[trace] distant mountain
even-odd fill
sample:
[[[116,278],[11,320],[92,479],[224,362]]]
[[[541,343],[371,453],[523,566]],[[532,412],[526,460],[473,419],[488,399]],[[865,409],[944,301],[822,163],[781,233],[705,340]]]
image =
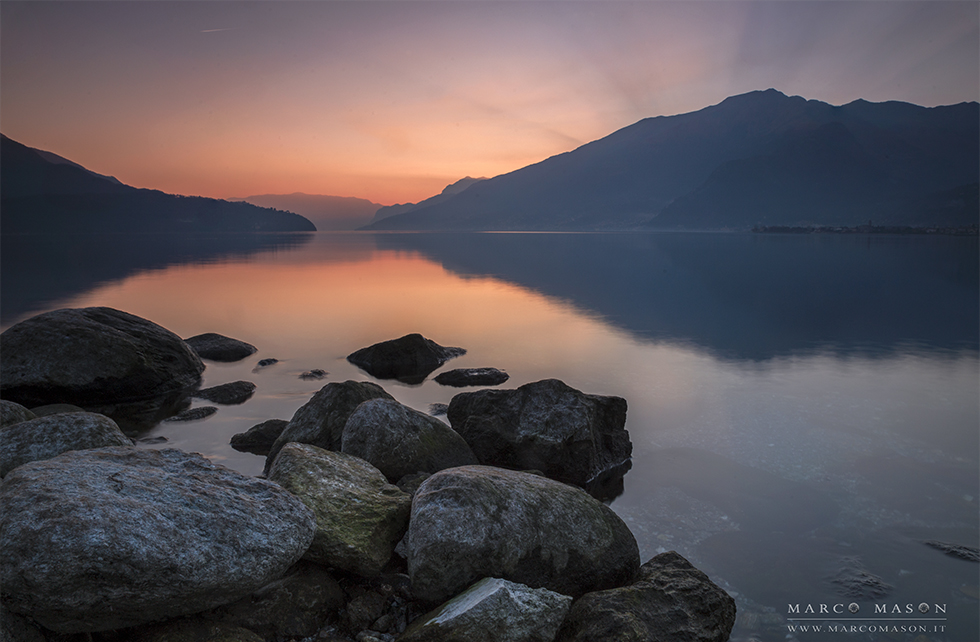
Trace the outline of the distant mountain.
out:
[[[441,203],[464,191],[472,185],[481,181],[488,180],[484,177],[478,178],[473,178],[468,176],[449,185],[439,194],[417,203],[398,204],[390,206],[385,206],[378,209],[373,218],[372,223],[395,215]]]
[[[128,186],[111,177],[100,175],[55,154],[30,148],[0,134],[0,225],[4,233],[156,232],[248,232],[316,231],[311,222],[296,214],[251,205],[201,197],[187,197]]]
[[[258,206],[275,208],[296,213],[312,221],[319,230],[353,230],[370,223],[378,210],[384,206],[365,199],[336,196],[307,194],[298,192],[290,194],[268,194],[251,196],[234,200],[247,202]]]
[[[653,229],[748,229],[756,225],[858,225],[873,220],[875,225],[969,225],[978,223],[977,197],[980,172],[980,105],[975,102],[932,108],[897,102],[873,103],[860,100],[841,106],[789,96],[772,89],[731,97],[714,106],[686,114],[645,119],[577,149],[482,182],[437,203],[422,203],[406,212],[375,222],[367,229],[530,230]]]

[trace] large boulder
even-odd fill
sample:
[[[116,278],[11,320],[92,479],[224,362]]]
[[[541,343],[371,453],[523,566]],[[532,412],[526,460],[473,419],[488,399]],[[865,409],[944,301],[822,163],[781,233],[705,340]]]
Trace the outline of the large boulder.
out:
[[[67,451],[116,446],[132,446],[132,440],[125,436],[114,421],[100,414],[84,412],[77,412],[44,416],[0,428],[0,478],[17,467],[28,462],[52,458]]]
[[[349,381],[329,383],[322,388],[305,404],[296,411],[289,423],[276,439],[268,453],[265,468],[267,474],[277,454],[284,445],[291,442],[310,444],[327,450],[340,451],[343,431],[349,417],[360,404],[371,399],[380,398],[394,399],[378,385],[370,382]]]
[[[52,459],[28,463],[10,472],[0,486],[0,574],[6,607],[56,632],[68,633],[116,629],[205,610],[239,599],[278,578],[305,553],[316,529],[313,515],[297,498],[272,482],[245,476],[195,455],[175,450],[147,450],[118,447],[65,453]]]
[[[406,544],[408,565],[415,595],[425,602],[441,603],[483,577],[497,577],[537,588],[542,587],[575,597],[591,591],[621,586],[632,582],[640,566],[637,543],[626,525],[611,509],[578,488],[532,474],[481,466],[467,466],[441,471],[428,478],[415,493]]]
[[[492,640],[496,642],[552,642],[569,609],[572,598],[543,588],[533,589],[523,585],[496,578],[485,578],[433,611],[415,620],[397,642],[471,642],[477,640]]]
[[[396,379],[404,383],[415,384],[423,382],[428,375],[449,360],[465,354],[466,349],[455,347],[444,347],[417,333],[413,333],[400,338],[382,342],[356,351],[348,356],[347,360],[378,379]]]
[[[201,358],[219,362],[234,362],[239,361],[255,353],[258,349],[251,344],[216,333],[205,333],[188,338],[185,341]]]
[[[447,415],[453,428],[467,441],[482,464],[522,470],[539,470],[551,478],[583,487],[607,470],[623,465],[631,457],[632,445],[625,427],[627,402],[619,397],[586,394],[572,388],[558,380],[551,379],[527,384],[514,390],[483,390],[457,394],[450,402]]]
[[[53,403],[70,403],[89,409],[95,406],[162,396],[198,385],[204,366],[200,359],[178,336],[158,325],[136,316],[110,308],[95,307],[78,309],[63,309],[45,313],[16,324],[0,334],[0,396],[29,407]]]
[[[388,482],[380,471],[361,459],[344,453],[328,451],[308,444],[290,443],[281,449],[267,477],[294,494],[313,511],[316,521],[316,533],[304,558],[312,561],[367,577],[378,575],[390,559],[396,545],[406,531],[412,501],[410,496]]]
[[[433,473],[447,468],[478,463],[477,459],[463,438],[440,420],[389,399],[373,399],[360,404],[350,416],[342,433],[341,451],[368,461],[377,468],[393,483],[408,475],[420,472]]]
[[[671,642],[677,640],[688,642],[724,642],[728,639],[736,617],[735,600],[676,552],[672,551],[655,557],[641,567],[640,579],[630,586],[586,594],[574,603],[556,638],[561,642],[592,642],[596,640],[616,640],[620,642]]]
[[[0,400],[0,426],[6,426],[35,418],[37,415],[32,411],[18,403],[6,400]]]

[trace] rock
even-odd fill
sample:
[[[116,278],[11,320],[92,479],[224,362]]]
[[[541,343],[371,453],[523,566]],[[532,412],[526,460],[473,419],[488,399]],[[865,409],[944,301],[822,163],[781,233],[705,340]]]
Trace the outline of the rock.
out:
[[[15,324],[0,335],[0,394],[5,398],[29,407],[53,403],[71,403],[90,410],[97,405],[152,398],[198,385],[204,366],[199,357],[177,335],[145,319],[109,308],[64,309],[45,313]]]
[[[299,378],[305,380],[320,380],[328,376],[327,372],[321,369],[312,369],[312,370],[304,372],[299,375]]]
[[[301,560],[283,578],[276,580],[238,601],[203,614],[204,618],[236,625],[253,631],[266,639],[278,639],[314,636],[345,603],[344,594],[339,584],[323,566]]]
[[[70,404],[65,404],[58,403],[54,404],[49,404],[33,408],[30,410],[38,417],[56,414],[79,412],[86,412],[83,408]]]
[[[213,406],[203,406],[184,410],[176,415],[163,419],[167,422],[185,422],[202,420],[208,418],[219,410]]]
[[[355,592],[347,607],[348,625],[352,631],[357,631],[367,629],[384,614],[387,599],[376,591],[360,590]]]
[[[415,494],[407,539],[408,568],[416,598],[437,605],[483,577],[497,577],[537,588],[542,587],[575,597],[591,591],[617,587],[632,582],[640,566],[636,540],[623,521],[609,508],[580,489],[535,475],[483,466],[467,466],[437,472],[424,482]]]
[[[402,491],[414,497],[415,494],[423,482],[431,476],[431,473],[417,473],[409,474],[399,479],[396,484]]]
[[[442,403],[431,403],[429,406],[429,414],[433,416],[446,416],[448,409],[448,404]]]
[[[514,390],[484,390],[457,394],[450,402],[448,417],[453,428],[467,441],[482,464],[521,470],[534,469],[543,471],[548,477],[583,487],[607,470],[621,465],[631,457],[632,445],[625,427],[627,404],[623,398],[584,394],[557,380],[552,379],[527,384]]]
[[[703,573],[674,551],[657,555],[641,567],[639,581],[628,586],[586,594],[574,603],[557,636],[559,642],[591,642],[597,640],[615,640],[619,642],[645,642],[683,640],[687,642],[724,642],[728,639],[736,617],[736,602]]]
[[[474,640],[492,640],[496,642],[552,642],[569,609],[572,598],[546,589],[536,589],[497,578],[485,578],[433,611],[414,621],[397,642],[470,642]],[[612,640],[617,638],[595,638]]]
[[[932,540],[923,541],[923,543],[943,552],[948,555],[969,561],[980,562],[980,549],[970,546],[955,544]]]
[[[442,346],[416,333],[399,338],[379,343],[356,351],[348,356],[347,360],[378,379],[396,379],[404,383],[413,384],[421,383],[433,371],[449,360],[466,353],[465,349]]]
[[[509,379],[509,375],[498,368],[482,368],[456,369],[441,373],[434,378],[438,384],[455,387],[476,386],[493,386],[502,384]]]
[[[314,512],[316,520],[316,534],[305,556],[309,560],[367,577],[378,575],[391,557],[394,547],[405,532],[411,507],[411,497],[387,482],[381,472],[363,460],[347,454],[329,451],[308,444],[290,443],[281,449],[267,477],[294,494]]]
[[[115,422],[109,418],[96,413],[80,412],[44,416],[0,428],[0,477],[4,477],[10,471],[26,462],[49,459],[70,450],[81,450],[113,446],[133,446],[132,440],[123,434]]]
[[[341,451],[364,459],[380,470],[391,483],[409,474],[421,472],[433,473],[447,468],[478,463],[476,457],[462,437],[440,420],[408,407],[394,400],[381,398],[369,400],[359,405],[347,420],[342,434]]]
[[[349,417],[360,404],[374,398],[394,399],[377,384],[366,382],[346,381],[327,384],[306,403],[296,411],[287,426],[276,440],[269,452],[265,467],[266,474],[279,451],[286,443],[293,442],[310,444],[329,450],[340,451],[343,431]]]
[[[255,353],[258,349],[251,344],[215,333],[204,333],[184,340],[201,358],[219,362],[234,362],[239,361]]]
[[[831,581],[836,584],[838,593],[856,600],[870,600],[885,597],[894,587],[886,582],[880,577],[865,569],[858,558],[846,557],[841,560],[842,564],[837,573]]]
[[[46,642],[46,637],[39,628],[34,625],[31,621],[24,617],[10,612],[0,602],[0,641],[7,642]]]
[[[254,383],[246,381],[237,381],[199,390],[191,395],[194,397],[201,398],[216,403],[224,405],[236,405],[241,404],[248,400],[253,394],[256,388]]]
[[[258,455],[267,456],[276,440],[290,422],[280,419],[271,419],[254,426],[244,433],[238,433],[232,436],[230,443],[233,448],[241,452],[247,452]]]
[[[139,439],[137,441],[138,443],[150,445],[154,445],[168,442],[170,440],[166,437],[161,435],[160,436],[150,437]]]
[[[30,410],[18,403],[6,400],[0,400],[0,427],[5,426],[32,419],[37,416]]]
[[[315,520],[303,503],[274,483],[245,476],[200,457],[172,449],[158,450],[118,447],[65,453],[53,459],[28,463],[10,472],[0,487],[0,578],[7,607],[56,632],[69,633],[117,629],[205,610],[237,600],[282,576],[307,550],[315,530]]]
[[[230,624],[211,621],[198,617],[180,619],[127,631],[126,639],[130,642],[265,642],[264,638],[258,634],[246,628]]]
[[[273,365],[279,362],[279,360],[275,358],[265,358],[257,361],[257,368],[261,368]]]

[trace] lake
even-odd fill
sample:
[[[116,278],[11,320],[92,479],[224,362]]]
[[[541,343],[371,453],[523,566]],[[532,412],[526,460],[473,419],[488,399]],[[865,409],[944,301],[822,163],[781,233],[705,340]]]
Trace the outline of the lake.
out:
[[[207,363],[203,386],[248,379],[258,386],[252,399],[198,422],[157,424],[138,436],[167,438],[154,446],[192,450],[247,474],[260,474],[265,459],[231,450],[229,438],[268,418],[286,418],[330,381],[374,380],[344,359],[355,349],[414,332],[468,352],[442,368],[497,366],[510,374],[506,388],[555,377],[584,392],[623,396],[629,403],[627,426],[634,446],[633,466],[611,506],[636,534],[643,562],[659,552],[676,549],[735,597],[739,613],[732,640],[956,640],[978,640],[978,566],[924,544],[927,539],[976,547],[980,538],[980,402],[978,245],[975,237],[673,233],[589,234],[403,234],[319,233],[255,237],[2,237],[2,328],[41,311],[63,307],[110,306],[150,319],[184,337],[212,331],[250,342],[259,352],[238,364]],[[397,400],[421,411],[450,400],[459,389],[440,386],[430,378],[418,386],[379,381]],[[300,379],[300,373],[318,368],[330,373],[322,382]],[[853,603],[861,610],[834,614],[834,606]],[[257,368],[263,358],[278,358],[278,364]],[[793,627],[824,626],[819,634]]]

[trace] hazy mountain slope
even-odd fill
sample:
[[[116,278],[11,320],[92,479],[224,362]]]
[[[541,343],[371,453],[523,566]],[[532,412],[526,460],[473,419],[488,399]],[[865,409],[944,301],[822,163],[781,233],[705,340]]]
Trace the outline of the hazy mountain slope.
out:
[[[365,199],[339,196],[308,194],[299,192],[290,194],[272,194],[256,195],[234,200],[247,202],[257,206],[270,207],[296,213],[312,221],[319,230],[354,230],[371,222],[381,205]]]
[[[302,217],[292,213],[214,199],[172,195],[154,190],[139,189],[119,183],[115,179],[94,173],[77,164],[50,153],[44,154],[3,136],[0,140],[0,224],[4,233],[165,232],[238,232],[315,231],[314,225]]]
[[[870,217],[880,224],[920,219],[927,214],[912,209],[929,195],[975,183],[980,172],[980,112],[976,103],[929,109],[903,103],[856,102],[838,107],[769,90],[736,96],[700,111],[674,116],[645,119],[577,149],[478,184],[441,203],[426,205],[373,224],[371,229],[630,229],[643,226],[682,228],[747,228],[756,224],[865,223]]]
[[[476,178],[467,176],[445,187],[441,193],[424,200],[418,203],[408,203],[382,207],[376,211],[371,222],[375,222],[394,215],[404,213],[421,207],[425,207],[440,203],[465,190],[475,183],[486,180],[486,177]]]

